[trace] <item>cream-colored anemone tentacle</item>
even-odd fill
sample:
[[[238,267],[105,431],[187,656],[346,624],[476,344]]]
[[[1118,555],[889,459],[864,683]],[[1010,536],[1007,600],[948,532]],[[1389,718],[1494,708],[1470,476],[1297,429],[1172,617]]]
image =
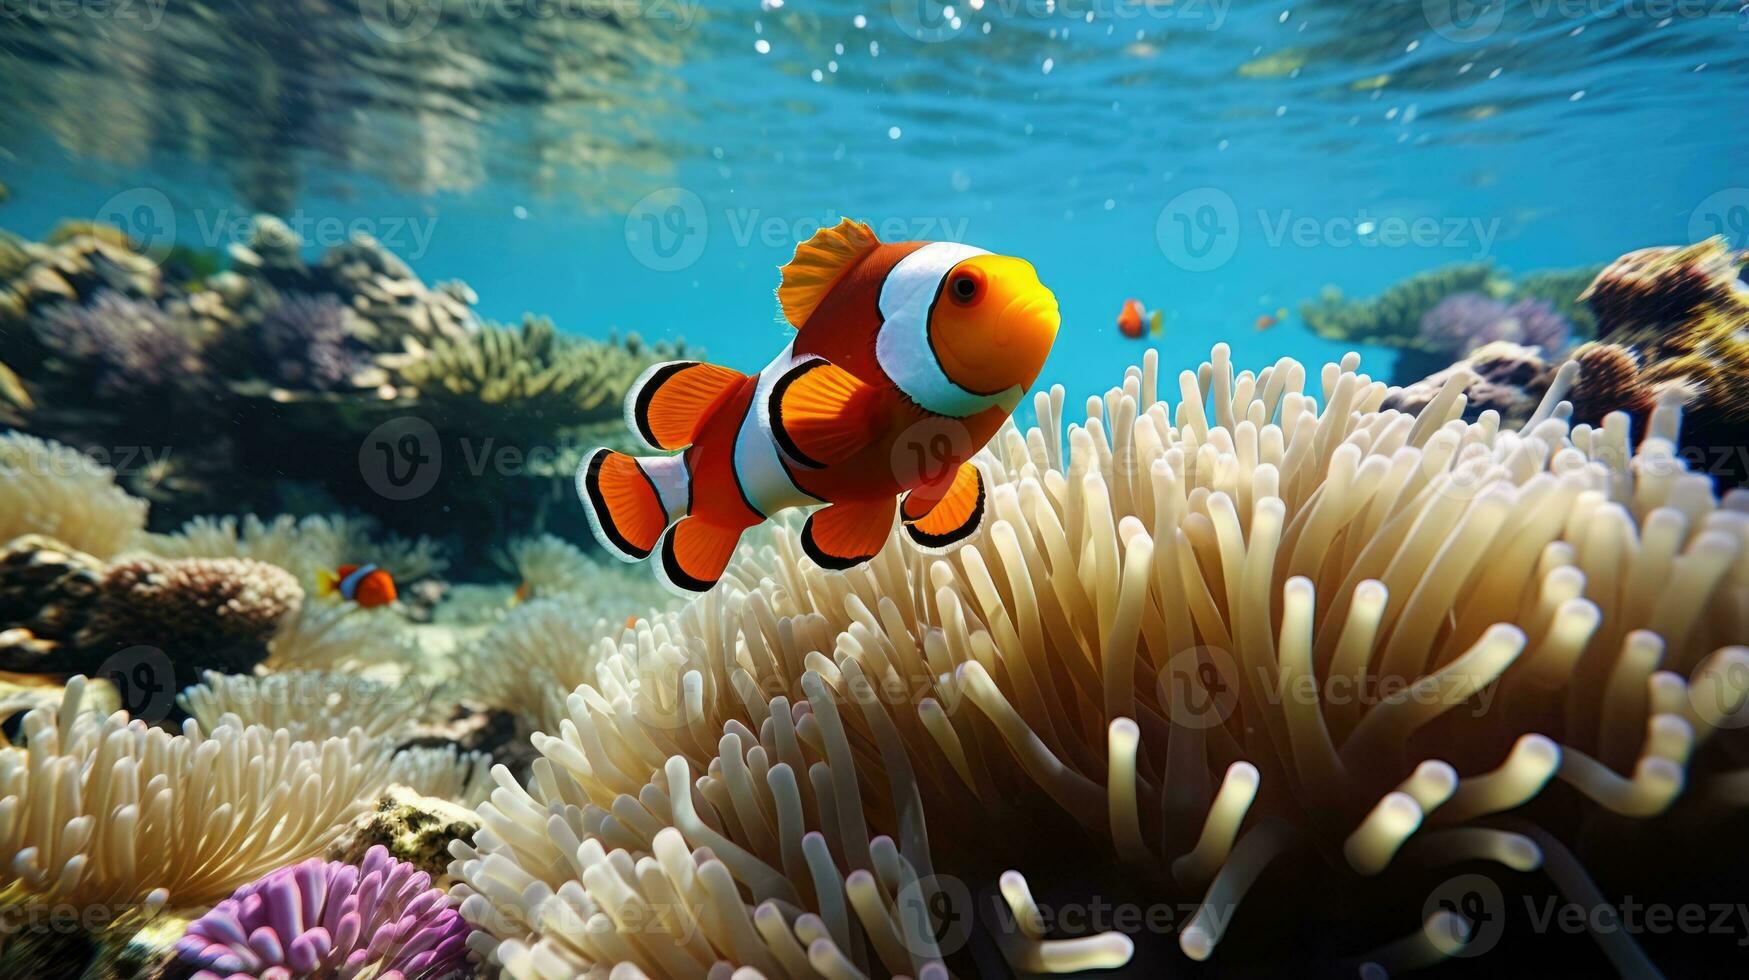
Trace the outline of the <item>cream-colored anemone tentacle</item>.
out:
[[[1235,372],[1223,345],[1161,400],[1157,358],[1068,418],[1060,388],[1036,398],[1039,428],[1004,427],[986,451],[988,527],[950,555],[923,555],[895,538],[868,566],[833,574],[802,558],[793,519],[751,536],[720,587],[698,601],[593,639],[594,680],[565,693],[560,724],[534,741],[542,754],[527,788],[501,776],[473,845],[456,847],[465,912],[484,929],[475,942],[519,976],[614,965],[639,947],[567,927],[562,911],[587,924],[602,906],[577,868],[578,842],[597,841],[612,868],[659,868],[663,877],[620,876],[645,895],[695,896],[708,913],[697,955],[741,967],[845,976],[936,970],[902,890],[994,860],[1037,883],[1040,847],[1082,847],[1210,910],[1179,936],[1186,953],[1214,957],[1232,910],[1269,862],[1332,854],[1362,876],[1479,858],[1526,871],[1550,864],[1541,838],[1474,821],[1523,806],[1555,782],[1578,795],[1580,815],[1608,810],[1634,820],[1677,807],[1734,807],[1749,795],[1740,773],[1691,772],[1717,763],[1697,745],[1741,736],[1745,695],[1731,679],[1749,668],[1749,494],[1719,495],[1673,451],[1675,405],[1661,405],[1650,437],[1634,446],[1625,415],[1574,427],[1557,394],[1518,429],[1486,411],[1470,421],[1459,376],[1416,416],[1380,408],[1387,391],[1348,357],[1313,374],[1286,358],[1258,373]],[[1026,936],[1003,949],[1027,970],[1114,963],[1131,955],[1115,937]],[[1442,919],[1377,956],[1400,965],[1449,955],[1453,923]],[[1035,839],[1017,808],[1081,832]],[[1028,905],[1006,887],[1011,916]],[[1556,842],[1576,827],[1545,828]]]

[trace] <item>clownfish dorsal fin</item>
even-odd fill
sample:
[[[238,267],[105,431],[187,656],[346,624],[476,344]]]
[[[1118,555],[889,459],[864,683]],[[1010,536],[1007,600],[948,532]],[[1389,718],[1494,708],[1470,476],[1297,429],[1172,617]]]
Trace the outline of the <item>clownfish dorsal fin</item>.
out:
[[[841,276],[858,261],[881,244],[868,224],[844,218],[835,226],[818,230],[810,239],[797,245],[792,261],[782,267],[778,298],[784,315],[790,325],[798,329],[804,324]]]

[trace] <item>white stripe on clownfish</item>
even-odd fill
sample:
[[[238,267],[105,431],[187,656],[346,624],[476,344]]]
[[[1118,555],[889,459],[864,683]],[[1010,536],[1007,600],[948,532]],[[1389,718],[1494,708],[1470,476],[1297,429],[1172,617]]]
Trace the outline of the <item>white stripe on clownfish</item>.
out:
[[[742,420],[734,443],[734,469],[745,503],[764,518],[786,508],[819,504],[825,502],[805,492],[795,483],[776,438],[770,413],[770,396],[777,383],[798,361],[790,344],[760,372],[752,400]]]
[[[973,393],[951,380],[940,364],[929,338],[931,310],[944,278],[957,264],[972,257],[989,254],[986,250],[951,242],[933,242],[905,256],[886,274],[878,304],[883,321],[876,340],[877,363],[904,395],[929,412],[953,418],[969,417],[999,404],[1018,403],[1018,393],[1009,390],[992,395]]]
[[[357,589],[364,579],[378,570],[378,566],[374,564],[366,564],[357,568],[339,583],[338,590],[343,598],[347,600],[355,599]]]

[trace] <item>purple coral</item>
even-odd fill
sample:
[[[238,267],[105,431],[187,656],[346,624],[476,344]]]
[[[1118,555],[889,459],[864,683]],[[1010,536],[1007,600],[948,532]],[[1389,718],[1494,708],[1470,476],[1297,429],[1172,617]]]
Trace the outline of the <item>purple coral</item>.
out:
[[[130,397],[160,391],[174,383],[186,384],[201,371],[200,348],[191,331],[176,323],[153,302],[129,298],[109,290],[100,290],[86,306],[63,304],[47,310],[35,326],[44,344],[69,361],[92,367],[97,394],[109,397]]]
[[[197,968],[194,980],[285,980],[312,975],[346,977],[366,975],[383,980],[439,980],[470,975],[466,944],[469,928],[442,891],[431,887],[429,875],[393,857],[380,845],[369,849],[361,866],[312,859],[273,872],[240,889],[192,924],[177,945],[180,961]]]
[[[344,384],[358,367],[359,358],[349,346],[348,308],[333,295],[318,296],[296,295],[284,299],[266,314],[260,325],[258,335],[261,348],[269,362],[271,375],[280,382],[292,387],[319,390],[331,390]]]
[[[1451,295],[1422,316],[1419,335],[1430,347],[1460,357],[1488,343],[1499,341],[1540,348],[1546,355],[1556,355],[1567,346],[1571,326],[1550,303],[1537,299],[1523,299],[1509,305],[1478,293],[1467,292]]]

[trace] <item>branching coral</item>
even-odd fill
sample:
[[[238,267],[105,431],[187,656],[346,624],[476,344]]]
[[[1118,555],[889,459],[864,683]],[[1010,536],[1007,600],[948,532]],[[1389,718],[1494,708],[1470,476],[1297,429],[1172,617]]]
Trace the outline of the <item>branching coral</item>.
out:
[[[44,534],[104,559],[123,549],[144,528],[148,504],[131,496],[115,484],[115,472],[67,446],[21,433],[0,433],[0,542],[29,533]]]
[[[349,346],[356,329],[349,323],[356,315],[336,298],[327,294],[316,297],[297,295],[285,298],[264,316],[257,330],[259,345],[273,379],[289,387],[327,391],[342,387],[362,365],[362,358]]]
[[[1567,345],[1571,327],[1550,303],[1534,299],[1520,300],[1509,305],[1477,293],[1460,293],[1445,299],[1421,317],[1419,337],[1428,344],[1454,357],[1462,357],[1489,343],[1502,341],[1539,348],[1551,357],[1561,354]]]
[[[465,938],[469,929],[424,872],[391,857],[381,846],[370,849],[359,866],[312,859],[271,873],[243,887],[192,924],[177,948],[182,961],[203,969],[195,976],[204,980],[222,977],[365,976],[450,978],[468,973]]]
[[[483,421],[539,420],[549,428],[584,424],[617,416],[625,390],[650,362],[664,358],[666,352],[645,350],[635,339],[623,345],[560,335],[550,320],[530,317],[519,328],[487,327],[459,339],[439,342],[400,368],[400,375],[419,390],[422,402]]]
[[[1061,436],[1061,390],[1039,400],[1040,429],[1003,431],[989,455],[991,525],[976,542],[942,558],[892,544],[869,566],[841,575],[811,566],[788,533],[707,597],[601,643],[595,679],[574,691],[525,788],[502,771],[473,844],[453,847],[464,915],[482,929],[476,944],[515,977],[548,977],[611,967],[625,976],[700,977],[719,962],[767,976],[940,975],[964,944],[944,941],[929,915],[991,866],[1033,870],[1114,860],[1154,895],[1195,907],[1176,938],[1194,960],[1214,955],[1241,901],[1271,864],[1310,862],[1319,885],[1359,901],[1401,893],[1400,868],[1480,861],[1548,874],[1570,896],[1593,889],[1571,854],[1578,814],[1607,815],[1591,832],[1622,834],[1690,789],[1694,807],[1719,806],[1718,786],[1743,777],[1690,769],[1691,755],[1741,717],[1749,631],[1749,498],[1720,499],[1672,454],[1675,408],[1667,407],[1636,451],[1619,422],[1570,428],[1555,394],[1521,430],[1462,420],[1459,376],[1417,416],[1377,409],[1387,390],[1347,361],[1319,372],[1315,399],[1293,360],[1234,376],[1223,345],[1200,371],[1180,375],[1176,407],[1158,399],[1152,357]],[[1023,870],[999,876],[1004,913],[981,919],[1016,970],[1051,972],[1120,966],[1133,956],[1130,936],[1045,934]],[[1374,957],[1385,968],[1454,952],[1419,931]],[[1477,820],[1513,809],[1548,827],[1520,831]],[[1449,912],[1432,925],[1461,937],[1471,926]],[[1619,964],[1635,956],[1612,938],[1603,950]]]
[[[204,367],[198,338],[187,326],[175,322],[153,302],[127,298],[108,290],[99,292],[88,305],[63,304],[45,311],[35,324],[39,339],[63,361],[64,369],[89,379],[99,397],[137,399],[158,395],[174,387],[199,388]]]

